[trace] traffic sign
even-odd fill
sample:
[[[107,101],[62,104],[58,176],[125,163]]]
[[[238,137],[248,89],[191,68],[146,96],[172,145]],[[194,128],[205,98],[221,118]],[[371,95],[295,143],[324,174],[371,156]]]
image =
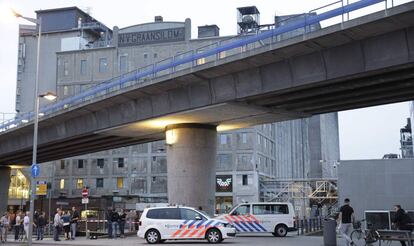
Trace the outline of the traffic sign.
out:
[[[89,202],[89,198],[82,198],[82,204],[88,204]]]
[[[36,177],[39,176],[40,172],[40,166],[37,164],[35,164],[31,166],[31,174],[34,179]]]
[[[47,195],[47,182],[45,181],[37,181],[36,188],[36,195]]]
[[[83,198],[88,198],[89,192],[87,188],[83,188],[82,193]]]

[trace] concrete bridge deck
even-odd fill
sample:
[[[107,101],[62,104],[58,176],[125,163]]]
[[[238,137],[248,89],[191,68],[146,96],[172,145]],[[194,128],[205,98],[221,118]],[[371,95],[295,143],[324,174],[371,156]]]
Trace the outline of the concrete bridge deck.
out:
[[[265,123],[299,118],[317,114],[410,100],[414,99],[414,2],[405,4],[274,44],[269,45],[181,71],[174,74],[123,89],[113,93],[43,117],[39,124],[38,163],[129,145],[163,139],[165,125],[179,123],[193,123],[216,124],[219,130],[227,130]],[[31,160],[33,124],[26,124],[0,133],[0,165],[15,164],[29,164]]]

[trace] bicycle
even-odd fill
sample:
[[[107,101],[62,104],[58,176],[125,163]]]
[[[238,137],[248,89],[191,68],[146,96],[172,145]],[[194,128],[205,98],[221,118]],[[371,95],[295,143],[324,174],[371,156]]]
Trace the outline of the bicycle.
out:
[[[375,230],[370,223],[369,226],[372,229],[363,229],[362,226],[362,222],[366,221],[365,219],[360,221],[356,221],[353,225],[354,229],[351,234],[351,239],[354,243],[357,246],[367,246],[374,245],[372,244],[378,242],[378,246],[381,246],[380,235],[376,229]]]

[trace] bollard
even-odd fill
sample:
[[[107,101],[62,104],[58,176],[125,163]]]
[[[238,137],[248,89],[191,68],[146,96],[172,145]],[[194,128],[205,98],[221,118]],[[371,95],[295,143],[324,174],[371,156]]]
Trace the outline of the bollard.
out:
[[[327,219],[326,218],[323,222],[323,234],[324,246],[337,246],[336,231],[336,220],[331,218]]]

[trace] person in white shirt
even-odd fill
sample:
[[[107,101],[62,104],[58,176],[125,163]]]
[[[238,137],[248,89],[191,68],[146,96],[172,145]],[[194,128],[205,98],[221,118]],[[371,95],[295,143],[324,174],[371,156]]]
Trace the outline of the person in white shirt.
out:
[[[8,242],[7,241],[7,233],[9,226],[10,222],[8,217],[8,213],[6,211],[3,216],[0,219],[0,238],[2,243]]]
[[[26,214],[23,220],[23,223],[25,235],[25,240],[27,240],[29,236],[29,232],[30,216],[29,218],[30,212],[26,212]]]
[[[62,225],[61,217],[62,211],[58,208],[56,213],[54,217],[54,224],[53,222],[54,228],[54,241],[60,241],[59,236]]]

